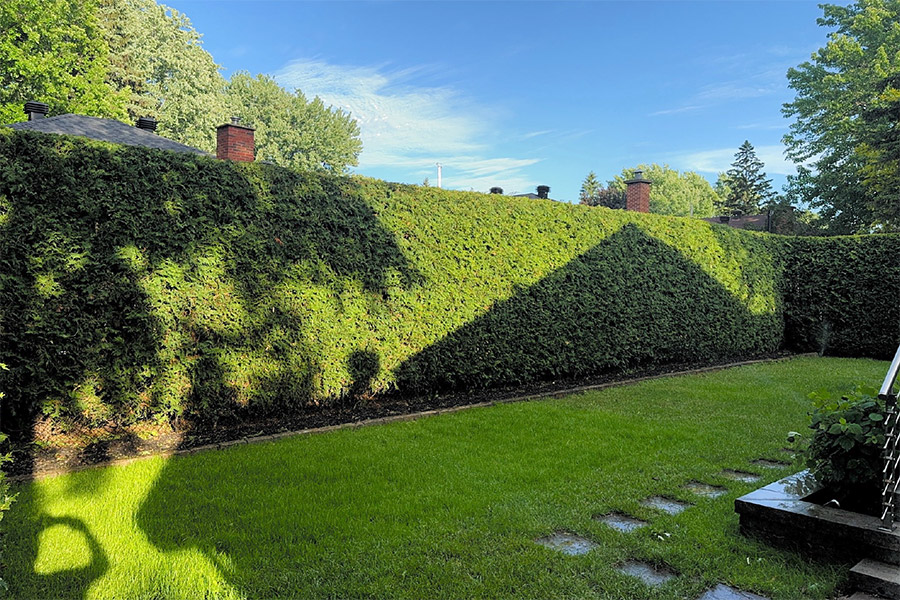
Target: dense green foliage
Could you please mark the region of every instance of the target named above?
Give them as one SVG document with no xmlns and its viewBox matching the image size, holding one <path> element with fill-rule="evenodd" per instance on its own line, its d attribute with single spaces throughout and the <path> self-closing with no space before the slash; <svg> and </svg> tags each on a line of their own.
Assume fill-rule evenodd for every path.
<svg viewBox="0 0 900 600">
<path fill-rule="evenodd" d="M 771 186 L 771 180 L 767 179 L 763 170 L 764 164 L 756 155 L 755 150 L 749 141 L 745 141 L 740 147 L 735 155 L 735 160 L 726 174 L 728 192 L 722 203 L 725 210 L 724 214 L 734 215 L 751 214 L 759 214 L 763 206 L 768 205 L 775 194 Z"/>
<path fill-rule="evenodd" d="M 327 106 L 317 97 L 308 102 L 300 90 L 288 92 L 270 77 L 259 75 L 255 78 L 244 72 L 236 72 L 225 87 L 226 100 L 233 114 L 240 115 L 244 122 L 256 128 L 256 158 L 300 170 L 314 170 L 321 169 L 342 173 L 348 165 L 357 165 L 357 157 L 362 149 L 358 124 L 347 113 Z"/>
<path fill-rule="evenodd" d="M 823 600 L 834 597 L 847 577 L 847 566 L 807 560 L 801 553 L 782 551 L 740 535 L 734 499 L 782 476 L 791 468 L 765 469 L 751 462 L 760 457 L 783 459 L 784 431 L 805 425 L 809 389 L 844 390 L 854 381 L 879 379 L 887 365 L 869 360 L 800 358 L 692 376 L 672 377 L 555 399 L 493 406 L 409 422 L 291 438 L 169 459 L 158 457 L 122 466 L 73 473 L 17 486 L 19 497 L 3 526 L 5 569 L 14 598 L 94 599 L 203 598 L 446 598 L 654 600 L 695 599 L 720 582 L 776 600 Z M 668 567 L 678 577 L 655 590 L 614 568 L 630 558 Z M 597 542 L 597 547 L 583 556 L 567 556 L 534 542 L 561 529 Z M 626 535 L 592 518 L 616 510 L 645 520 L 649 525 Z M 640 503 L 657 494 L 694 504 L 679 515 L 668 515 Z M 693 480 L 724 487 L 728 491 L 719 498 L 702 498 L 683 486 Z M 722 469 L 755 470 L 763 479 L 758 483 L 737 482 L 723 477 Z"/>
<path fill-rule="evenodd" d="M 884 421 L 885 417 L 885 403 L 878 398 L 877 389 L 865 386 L 857 386 L 851 393 L 839 395 L 827 390 L 822 390 L 811 395 L 814 402 L 814 408 L 810 415 L 810 427 L 813 431 L 805 452 L 806 462 L 816 477 L 841 503 L 844 508 L 860 510 L 875 513 L 881 502 L 882 466 L 882 451 L 885 441 Z"/>
<path fill-rule="evenodd" d="M 620 175 L 616 175 L 608 184 L 609 189 L 624 193 L 626 187 L 625 181 L 631 179 L 636 168 L 642 170 L 644 178 L 649 179 L 653 182 L 650 189 L 650 212 L 663 215 L 705 217 L 714 216 L 719 197 L 704 177 L 695 172 L 690 171 L 680 172 L 665 165 L 654 164 L 643 164 L 633 169 L 624 169 Z"/>
<path fill-rule="evenodd" d="M 251 410 L 267 412 L 335 399 L 360 388 L 430 390 L 462 385 L 489 386 L 687 360 L 707 360 L 773 351 L 783 343 L 778 267 L 769 239 L 697 222 L 543 202 L 315 174 L 302 174 L 263 164 L 238 165 L 206 158 L 106 145 L 73 138 L 0 131 L 0 253 L 2 264 L 0 359 L 11 367 L 3 382 L 15 410 L 98 422 L 193 414 L 215 419 Z"/>
<path fill-rule="evenodd" d="M 151 0 L 99 0 L 100 34 L 98 41 L 109 47 L 108 84 L 128 95 L 128 117 L 131 123 L 141 116 L 155 117 L 159 122 L 158 133 L 163 136 L 211 152 L 215 151 L 215 127 L 229 121 L 230 114 L 223 91 L 225 83 L 213 58 L 202 46 L 201 36 L 192 26 L 186 15 Z"/>
<path fill-rule="evenodd" d="M 885 131 L 885 122 L 876 110 L 893 102 L 898 92 L 889 79 L 900 71 L 900 4 L 897 0 L 860 0 L 847 6 L 823 4 L 824 16 L 818 20 L 819 25 L 832 29 L 824 46 L 814 53 L 810 60 L 788 71 L 789 86 L 797 93 L 795 99 L 783 107 L 784 115 L 794 119 L 789 135 L 784 138 L 790 157 L 799 164 L 798 175 L 789 178 L 788 192 L 794 201 L 808 203 L 819 210 L 831 233 L 859 233 L 879 229 L 896 230 L 899 226 L 895 195 L 879 193 L 878 185 L 882 156 L 877 146 Z"/>
<path fill-rule="evenodd" d="M 784 291 L 786 324 L 786 340 L 791 347 L 804 351 L 815 351 L 834 355 L 890 358 L 900 341 L 900 265 L 897 259 L 900 254 L 900 236 L 883 234 L 868 236 L 856 236 L 784 238 L 786 249 L 785 263 L 790 275 L 786 278 Z"/>
<path fill-rule="evenodd" d="M 865 295 L 858 292 L 884 269 L 896 269 L 897 238 L 822 240 L 815 246 L 690 220 L 474 193 L 455 192 L 318 173 L 300 173 L 265 164 L 234 164 L 213 159 L 97 143 L 81 139 L 2 130 L 0 140 L 0 360 L 9 365 L 0 382 L 10 395 L 6 408 L 25 420 L 41 413 L 62 422 L 72 419 L 94 423 L 188 416 L 210 420 L 276 412 L 389 390 L 427 392 L 450 388 L 488 387 L 688 361 L 707 361 L 770 352 L 785 346 L 819 349 L 819 331 L 828 328 L 827 352 L 880 356 L 893 352 L 900 322 L 895 291 Z M 867 249 L 864 256 L 844 256 L 854 243 Z"/>
<path fill-rule="evenodd" d="M 603 187 L 596 175 L 593 171 L 590 171 L 583 182 L 579 194 L 579 204 L 598 205 L 598 203 L 591 201 L 596 197 Z"/>
<path fill-rule="evenodd" d="M 51 116 L 67 113 L 113 118 L 134 123 L 138 117 L 154 117 L 159 121 L 158 134 L 213 153 L 216 147 L 216 126 L 229 122 L 232 115 L 242 118 L 244 124 L 256 127 L 257 157 L 284 166 L 342 172 L 356 163 L 361 146 L 357 124 L 346 112 L 325 105 L 318 97 L 308 101 L 299 90 L 287 91 L 270 78 L 238 72 L 227 82 L 213 58 L 202 46 L 201 37 L 185 14 L 152 0 L 53 0 L 49 2 L 11 0 L 0 5 L 0 124 L 24 120 L 23 105 L 29 99 L 49 103 Z"/>
<path fill-rule="evenodd" d="M 26 101 L 35 100 L 48 103 L 52 114 L 71 112 L 113 118 L 125 118 L 126 94 L 106 81 L 108 49 L 102 38 L 102 29 L 97 17 L 97 0 L 4 0 L 0 5 L 0 124 L 24 120 L 23 106 Z"/>
</svg>

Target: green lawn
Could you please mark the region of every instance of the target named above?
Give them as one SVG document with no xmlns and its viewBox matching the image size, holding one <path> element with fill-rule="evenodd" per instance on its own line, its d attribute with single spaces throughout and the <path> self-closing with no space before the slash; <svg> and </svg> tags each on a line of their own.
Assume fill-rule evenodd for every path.
<svg viewBox="0 0 900 600">
<path fill-rule="evenodd" d="M 762 457 L 782 459 L 786 431 L 805 428 L 808 392 L 823 387 L 843 391 L 859 381 L 878 384 L 888 364 L 864 360 L 804 358 L 695 376 L 673 377 L 568 397 L 475 409 L 409 422 L 293 438 L 172 459 L 156 458 L 121 467 L 97 469 L 18 486 L 19 498 L 3 522 L 3 575 L 14 597 L 155 598 L 388 598 L 695 598 L 718 581 L 778 599 L 829 598 L 846 579 L 846 565 L 816 564 L 794 553 L 778 551 L 739 535 L 733 499 L 793 470 L 755 468 L 749 461 Z M 630 557 L 666 566 L 680 576 L 655 591 L 613 569 Z M 582 556 L 567 556 L 534 543 L 535 539 L 564 529 L 595 541 L 599 547 Z M 647 520 L 651 525 L 626 535 L 591 519 L 614 509 Z M 674 517 L 643 506 L 638 501 L 654 494 L 690 501 L 694 506 Z M 700 499 L 681 487 L 692 480 L 727 486 L 729 493 L 716 499 Z M 760 484 L 735 483 L 718 475 L 725 468 L 755 471 L 764 476 Z"/>
</svg>

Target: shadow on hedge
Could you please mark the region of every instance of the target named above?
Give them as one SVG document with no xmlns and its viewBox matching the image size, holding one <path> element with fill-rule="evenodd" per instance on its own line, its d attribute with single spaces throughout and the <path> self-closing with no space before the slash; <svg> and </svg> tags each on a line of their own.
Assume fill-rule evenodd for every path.
<svg viewBox="0 0 900 600">
<path fill-rule="evenodd" d="M 314 352 L 304 344 L 304 315 L 291 293 L 291 277 L 340 292 L 341 286 L 355 284 L 376 298 L 385 292 L 388 271 L 393 285 L 415 286 L 420 278 L 365 200 L 365 194 L 353 180 L 328 175 L 302 174 L 262 164 L 243 165 L 158 151 L 112 146 L 64 136 L 3 132 L 0 143 L 0 361 L 10 368 L 0 372 L 0 390 L 5 391 L 0 423 L 18 442 L 28 439 L 39 416 L 52 416 L 55 423 L 129 421 L 185 415 L 210 420 L 237 418 L 250 409 L 264 415 L 309 399 L 319 368 Z"/>
<path fill-rule="evenodd" d="M 630 223 L 567 265 L 509 299 L 496 303 L 488 312 L 407 360 L 396 372 L 399 387 L 411 391 L 479 388 L 498 383 L 513 384 L 631 369 L 674 362 L 697 362 L 776 351 L 782 342 L 783 322 L 779 311 L 754 314 L 719 283 L 677 251 Z"/>
<path fill-rule="evenodd" d="M 627 225 L 586 253 L 514 297 L 494 305 L 488 313 L 416 355 L 400 368 L 400 383 L 408 390 L 440 383 L 447 387 L 480 386 L 480 372 L 513 383 L 544 377 L 580 374 L 574 364 L 610 369 L 669 360 L 696 360 L 774 350 L 781 340 L 780 314 L 753 315 L 719 284 L 675 250 L 647 235 L 635 225 Z M 280 592 L 258 587 L 258 574 L 285 568 L 283 542 L 291 539 L 298 555 L 316 554 L 314 533 L 296 530 L 294 511 L 304 510 L 282 497 L 280 481 L 250 473 L 226 472 L 226 485 L 205 485 L 204 461 L 174 459 L 167 463 L 137 514 L 137 522 L 151 543 L 165 553 L 197 548 L 215 562 L 227 551 L 229 568 L 219 571 L 241 594 L 255 595 Z M 273 508 L 265 513 L 266 525 L 256 526 L 241 516 L 260 512 L 241 510 L 247 497 Z M 355 356 L 354 372 L 364 382 L 371 375 L 379 357 L 367 354 Z M 676 340 L 656 332 L 679 327 L 684 335 Z M 284 541 L 268 539 L 265 531 L 283 531 Z M 467 370 L 443 371 L 450 365 L 467 364 Z M 285 571 L 284 578 L 303 576 Z M 542 364 L 554 365 L 551 371 L 540 368 Z M 315 560 L 330 561 L 324 554 Z M 295 476 L 285 472 L 286 482 Z"/>
</svg>

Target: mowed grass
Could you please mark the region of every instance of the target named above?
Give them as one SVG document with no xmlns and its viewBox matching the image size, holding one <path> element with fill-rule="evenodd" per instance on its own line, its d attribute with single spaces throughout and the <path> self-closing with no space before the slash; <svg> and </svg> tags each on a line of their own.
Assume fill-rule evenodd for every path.
<svg viewBox="0 0 900 600">
<path fill-rule="evenodd" d="M 3 575 L 14 598 L 523 598 L 694 599 L 719 581 L 776 599 L 831 598 L 846 578 L 846 565 L 823 564 L 740 536 L 733 499 L 795 470 L 755 468 L 753 458 L 782 459 L 786 431 L 805 429 L 809 391 L 821 388 L 843 391 L 860 381 L 878 383 L 888 364 L 866 360 L 802 358 L 693 376 L 672 377 L 561 398 L 481 408 L 416 421 L 305 436 L 170 459 L 155 458 L 125 466 L 91 470 L 17 486 L 19 498 L 2 523 Z M 679 576 L 656 590 L 614 569 L 630 558 L 665 566 Z M 571 557 L 539 545 L 533 540 L 560 531 L 574 532 L 599 544 L 588 554 Z M 651 525 L 630 533 L 617 532 L 591 517 L 616 510 L 648 521 Z M 659 494 L 694 504 L 673 517 L 640 505 L 640 499 Z M 716 499 L 699 498 L 682 487 L 693 480 L 725 486 L 729 493 Z M 725 468 L 758 472 L 764 479 L 755 485 L 722 479 Z"/>
</svg>

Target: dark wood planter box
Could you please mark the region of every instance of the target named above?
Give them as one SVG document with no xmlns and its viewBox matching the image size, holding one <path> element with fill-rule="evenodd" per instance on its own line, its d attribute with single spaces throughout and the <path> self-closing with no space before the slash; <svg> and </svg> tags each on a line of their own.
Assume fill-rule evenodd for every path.
<svg viewBox="0 0 900 600">
<path fill-rule="evenodd" d="M 891 532 L 880 529 L 880 520 L 876 517 L 821 505 L 808 500 L 822 489 L 808 471 L 803 471 L 745 495 L 735 501 L 735 509 L 739 516 L 740 527 L 743 534 L 763 539 L 772 545 L 798 550 L 810 556 L 854 562 L 866 559 L 871 559 L 894 565 L 900 564 L 900 529 L 896 525 Z"/>
</svg>

